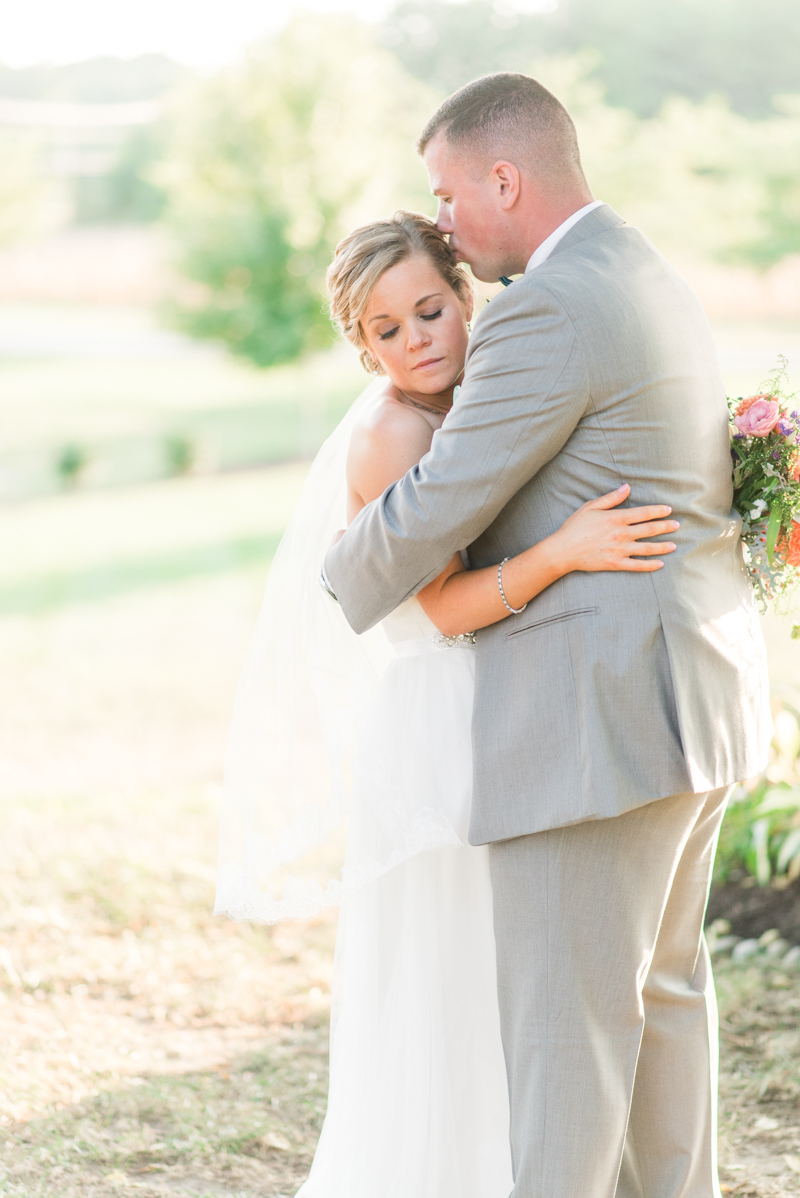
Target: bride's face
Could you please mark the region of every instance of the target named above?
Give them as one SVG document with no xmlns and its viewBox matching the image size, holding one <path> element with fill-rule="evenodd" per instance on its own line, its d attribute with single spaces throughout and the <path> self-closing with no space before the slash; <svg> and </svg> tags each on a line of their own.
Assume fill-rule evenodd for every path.
<svg viewBox="0 0 800 1198">
<path fill-rule="evenodd" d="M 462 375 L 468 340 L 468 323 L 472 313 L 472 295 L 463 302 L 443 279 L 426 254 L 416 254 L 386 271 L 373 289 L 360 324 L 369 350 L 395 385 L 412 398 L 441 395 L 452 389 Z"/>
</svg>

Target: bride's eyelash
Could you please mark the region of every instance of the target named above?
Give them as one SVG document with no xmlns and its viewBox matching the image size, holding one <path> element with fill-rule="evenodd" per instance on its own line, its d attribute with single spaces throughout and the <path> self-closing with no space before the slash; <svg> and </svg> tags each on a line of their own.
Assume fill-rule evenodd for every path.
<svg viewBox="0 0 800 1198">
<path fill-rule="evenodd" d="M 436 319 L 442 315 L 443 308 L 441 308 L 434 312 L 426 314 L 420 314 L 420 319 L 427 321 L 431 321 Z M 382 342 L 393 337 L 400 326 L 395 326 L 395 327 L 377 335 Z"/>
</svg>

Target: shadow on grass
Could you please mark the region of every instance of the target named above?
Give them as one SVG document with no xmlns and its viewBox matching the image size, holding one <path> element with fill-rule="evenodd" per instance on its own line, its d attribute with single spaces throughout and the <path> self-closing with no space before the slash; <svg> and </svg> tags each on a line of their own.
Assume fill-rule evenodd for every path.
<svg viewBox="0 0 800 1198">
<path fill-rule="evenodd" d="M 327 1034 L 324 1028 L 305 1027 L 286 1032 L 280 1043 L 210 1070 L 132 1078 L 116 1089 L 107 1088 L 79 1103 L 26 1123 L 4 1126 L 0 1131 L 5 1171 L 1 1193 L 29 1198 L 105 1198 L 132 1186 L 141 1195 L 185 1194 L 201 1198 L 218 1194 L 238 1198 L 290 1198 L 308 1173 L 324 1112 L 327 1071 Z"/>
<path fill-rule="evenodd" d="M 110 562 L 82 571 L 56 573 L 31 577 L 0 587 L 0 615 L 40 614 L 74 603 L 101 602 L 130 592 L 192 578 L 232 572 L 248 566 L 270 562 L 281 539 L 279 534 L 241 538 L 131 561 Z"/>
</svg>

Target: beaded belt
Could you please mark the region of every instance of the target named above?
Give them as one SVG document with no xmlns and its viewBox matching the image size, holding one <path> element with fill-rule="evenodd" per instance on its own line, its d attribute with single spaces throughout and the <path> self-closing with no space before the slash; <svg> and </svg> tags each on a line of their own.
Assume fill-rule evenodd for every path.
<svg viewBox="0 0 800 1198">
<path fill-rule="evenodd" d="M 428 654 L 455 647 L 472 648 L 476 645 L 476 635 L 474 631 L 456 636 L 446 636 L 442 634 L 434 634 L 429 637 L 392 642 L 392 647 L 397 657 L 407 657 Z"/>
</svg>

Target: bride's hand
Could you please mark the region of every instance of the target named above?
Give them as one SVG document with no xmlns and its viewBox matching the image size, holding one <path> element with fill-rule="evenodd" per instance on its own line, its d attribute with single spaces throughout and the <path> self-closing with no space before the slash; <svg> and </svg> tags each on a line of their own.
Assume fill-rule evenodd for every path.
<svg viewBox="0 0 800 1198">
<path fill-rule="evenodd" d="M 630 494 L 630 485 L 624 484 L 617 490 L 587 502 L 568 518 L 553 537 L 553 550 L 557 555 L 561 568 L 566 567 L 566 571 L 626 571 L 651 572 L 663 567 L 663 560 L 654 560 L 674 551 L 676 547 L 672 542 L 643 543 L 642 538 L 661 536 L 679 529 L 679 522 L 668 518 L 672 509 L 664 504 L 615 510 Z"/>
</svg>

